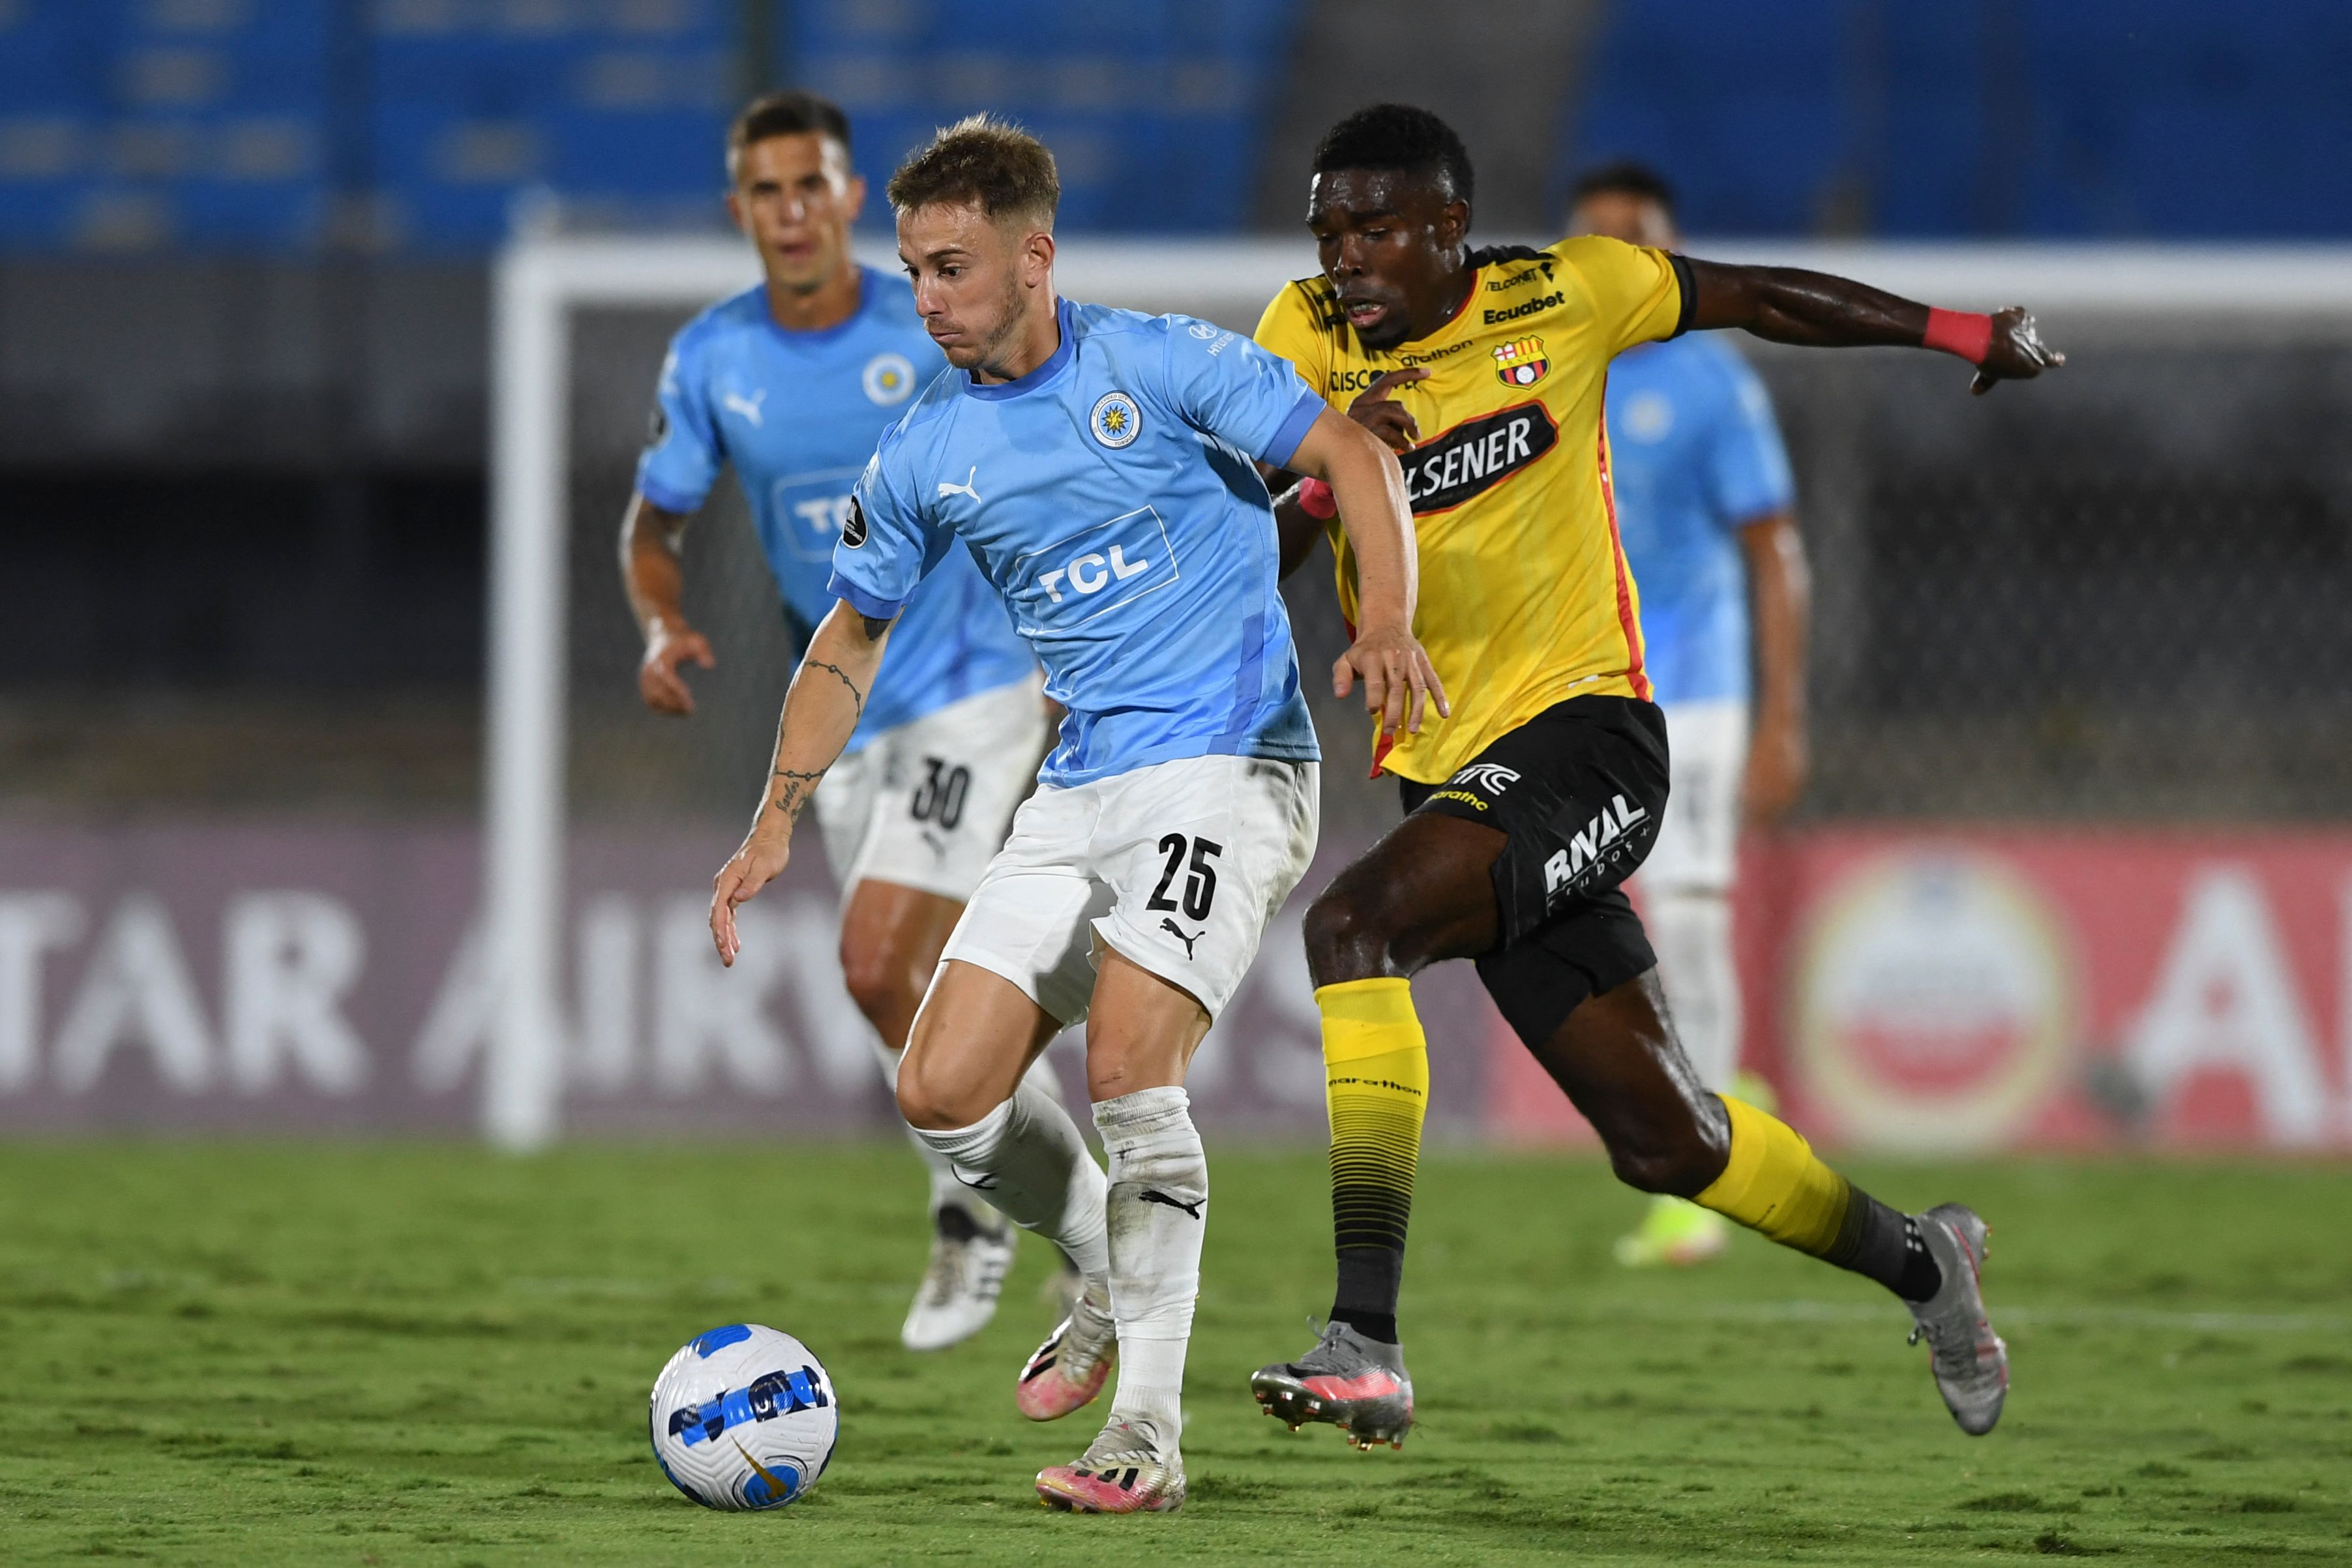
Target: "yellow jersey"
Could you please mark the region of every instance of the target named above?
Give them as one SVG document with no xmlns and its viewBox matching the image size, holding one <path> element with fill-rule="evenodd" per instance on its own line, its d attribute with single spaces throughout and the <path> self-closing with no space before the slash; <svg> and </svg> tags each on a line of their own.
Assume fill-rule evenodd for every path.
<svg viewBox="0 0 2352 1568">
<path fill-rule="evenodd" d="M 1312 387 L 1341 409 L 1382 372 L 1419 366 L 1430 375 L 1391 393 L 1413 414 L 1423 439 L 1401 459 L 1418 533 L 1420 583 L 1415 628 L 1451 700 L 1452 718 L 1429 714 L 1418 737 L 1401 733 L 1378 766 L 1419 782 L 1440 783 L 1501 736 L 1566 698 L 1591 694 L 1649 698 L 1635 585 L 1618 537 L 1602 412 L 1607 364 L 1624 349 L 1673 336 L 1687 323 L 1687 276 L 1667 253 L 1586 235 L 1538 251 L 1521 247 L 1476 253 L 1469 298 L 1438 331 L 1384 352 L 1367 351 L 1338 307 L 1333 285 L 1321 276 L 1288 284 L 1266 308 L 1255 334 L 1258 343 L 1290 361 Z M 1342 607 L 1353 625 L 1358 613 L 1352 558 L 1336 517 L 1330 525 Z"/>
</svg>

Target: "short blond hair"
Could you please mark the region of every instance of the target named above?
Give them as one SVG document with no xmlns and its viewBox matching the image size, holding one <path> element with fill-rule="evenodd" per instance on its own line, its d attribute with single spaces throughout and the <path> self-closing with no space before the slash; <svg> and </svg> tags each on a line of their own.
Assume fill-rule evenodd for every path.
<svg viewBox="0 0 2352 1568">
<path fill-rule="evenodd" d="M 1016 125 L 979 113 L 940 130 L 929 143 L 910 155 L 889 180 L 886 192 L 895 210 L 902 212 L 940 204 L 976 206 L 991 221 L 1016 220 L 1051 231 L 1058 204 L 1059 182 L 1054 156 L 1042 141 Z"/>
</svg>

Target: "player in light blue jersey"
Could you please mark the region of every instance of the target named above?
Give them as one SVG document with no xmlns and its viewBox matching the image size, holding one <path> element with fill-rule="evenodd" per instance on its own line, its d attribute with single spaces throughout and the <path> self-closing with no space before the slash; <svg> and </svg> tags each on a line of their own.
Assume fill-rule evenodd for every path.
<svg viewBox="0 0 2352 1568">
<path fill-rule="evenodd" d="M 1684 1050 L 1706 1089 L 1729 1092 L 1739 1071 L 1741 1010 L 1730 912 L 1739 824 L 1769 822 L 1794 802 L 1806 773 L 1803 669 L 1808 602 L 1802 544 L 1792 517 L 1793 483 L 1768 393 L 1753 371 L 1718 334 L 1696 333 L 1623 352 L 1611 364 L 1605 410 L 1621 538 L 1639 591 L 1648 673 L 1668 726 L 1670 792 L 1657 842 L 1634 882 Z M 1595 171 L 1577 184 L 1568 228 L 1678 251 L 1669 187 L 1640 165 L 1618 164 Z M 1616 1250 L 1627 1265 L 1690 1264 L 1716 1256 L 1728 1244 L 1729 1225 L 1719 1214 L 1664 1196 Z M 1739 1091 L 1752 1103 L 1768 1088 L 1751 1079 Z"/>
<path fill-rule="evenodd" d="M 1259 462 L 1322 477 L 1334 488 L 1359 564 L 1361 628 L 1332 672 L 1340 695 L 1360 677 L 1385 727 L 1418 728 L 1423 701 L 1444 702 L 1411 626 L 1416 560 L 1402 471 L 1385 448 L 1247 338 L 1200 321 L 1059 302 L 1052 280 L 1056 179 L 1050 152 L 1026 133 L 978 118 L 945 131 L 891 180 L 900 246 L 928 330 L 952 365 L 914 401 L 859 482 L 834 559 L 837 605 L 819 629 L 785 703 L 771 786 L 743 846 L 716 878 L 711 928 L 723 960 L 740 950 L 736 909 L 784 865 L 794 819 L 851 733 L 887 643 L 919 590 L 955 558 L 975 559 L 1046 667 L 1048 691 L 1069 710 L 1034 793 L 959 923 L 914 1027 L 898 1082 L 899 1106 L 919 1135 L 1019 1224 L 1046 1233 L 1079 1264 L 1087 1285 L 1071 1314 L 1023 1370 L 1015 1403 L 1032 1419 L 1055 1419 L 1090 1402 L 1118 1366 L 1110 1420 L 1079 1460 L 1039 1473 L 1038 1494 L 1057 1508 L 1115 1513 L 1172 1510 L 1183 1500 L 1181 1394 L 1209 1193 L 1205 1161 L 1181 1083 L 1192 1053 L 1243 978 L 1268 921 L 1307 866 L 1318 829 L 1318 752 L 1277 581 L 1277 540 Z M 1082 1019 L 1107 1179 L 1067 1113 L 1022 1084 L 1026 1064 L 1059 1030 Z"/>
<path fill-rule="evenodd" d="M 688 517 L 701 507 L 723 466 L 733 467 L 778 587 L 797 650 L 835 602 L 826 586 L 853 485 L 887 429 L 945 361 L 922 328 L 906 280 L 856 266 L 848 237 L 866 190 L 850 167 L 847 124 L 835 106 L 803 92 L 754 102 L 730 134 L 730 213 L 760 254 L 765 282 L 701 313 L 677 335 L 661 375 L 653 437 L 641 460 L 621 543 L 625 585 L 646 639 L 639 690 L 654 711 L 685 716 L 694 708 L 680 664 L 712 665 L 713 649 L 683 614 L 677 554 Z M 1034 660 L 977 568 L 959 555 L 911 594 L 861 719 L 816 809 L 831 863 L 845 895 L 840 955 L 848 988 L 869 1022 L 886 1077 L 895 1082 L 897 1059 L 944 943 L 1027 790 L 1048 729 Z M 993 1312 L 1016 1233 L 919 1143 L 929 1170 L 932 1259 L 901 1332 L 909 1349 L 939 1348 L 975 1333 Z"/>
</svg>

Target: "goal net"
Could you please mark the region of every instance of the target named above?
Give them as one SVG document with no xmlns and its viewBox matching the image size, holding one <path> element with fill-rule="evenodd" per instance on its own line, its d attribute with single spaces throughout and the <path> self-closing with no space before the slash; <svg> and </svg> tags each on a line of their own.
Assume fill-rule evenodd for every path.
<svg viewBox="0 0 2352 1568">
<path fill-rule="evenodd" d="M 2073 361 L 2055 382 L 1971 403 L 1951 361 L 1908 353 L 1811 354 L 1739 340 L 1774 392 L 1794 465 L 1816 588 L 1813 817 L 2278 818 L 2338 811 L 2352 752 L 2340 706 L 2352 683 L 2352 267 L 2337 253 L 2103 247 L 1697 246 L 1703 254 L 1814 267 L 1956 307 L 2029 303 Z M 493 1015 L 481 1088 L 485 1133 L 506 1146 L 540 1146 L 564 1126 L 817 1127 L 877 1115 L 878 1079 L 834 966 L 833 893 L 814 842 L 758 921 L 750 972 L 719 976 L 700 930 L 708 886 L 756 800 L 792 657 L 774 589 L 731 481 L 722 483 L 686 536 L 687 612 L 717 645 L 719 668 L 689 671 L 698 711 L 683 722 L 647 714 L 635 690 L 640 642 L 619 590 L 616 538 L 667 337 L 697 309 L 756 280 L 755 258 L 740 242 L 532 236 L 501 256 L 493 300 L 493 536 L 483 920 Z M 1072 240 L 1063 248 L 1059 283 L 1070 297 L 1198 315 L 1246 332 L 1276 287 L 1314 266 L 1305 243 Z M 1269 936 L 1246 1058 L 1202 1063 L 1302 1128 L 1321 1115 L 1312 1019 L 1293 940 Z M 1360 717 L 1318 699 L 1326 761 L 1325 862 L 1361 846 L 1393 819 L 1393 794 L 1369 782 Z M 1342 638 L 1324 563 L 1287 584 L 1311 695 Z"/>
</svg>

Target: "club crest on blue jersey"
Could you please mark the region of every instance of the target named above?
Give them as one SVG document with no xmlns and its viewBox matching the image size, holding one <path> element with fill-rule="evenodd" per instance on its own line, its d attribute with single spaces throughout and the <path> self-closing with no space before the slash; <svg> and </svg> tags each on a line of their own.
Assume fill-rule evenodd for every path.
<svg viewBox="0 0 2352 1568">
<path fill-rule="evenodd" d="M 861 374 L 862 388 L 868 400 L 878 405 L 892 406 L 904 402 L 915 389 L 915 372 L 911 362 L 903 355 L 894 352 L 884 352 L 868 361 Z"/>
<path fill-rule="evenodd" d="M 1114 450 L 1126 447 L 1137 438 L 1140 423 L 1139 410 L 1135 400 L 1123 391 L 1112 391 L 1093 403 L 1089 422 L 1093 434 L 1101 445 Z"/>
</svg>

